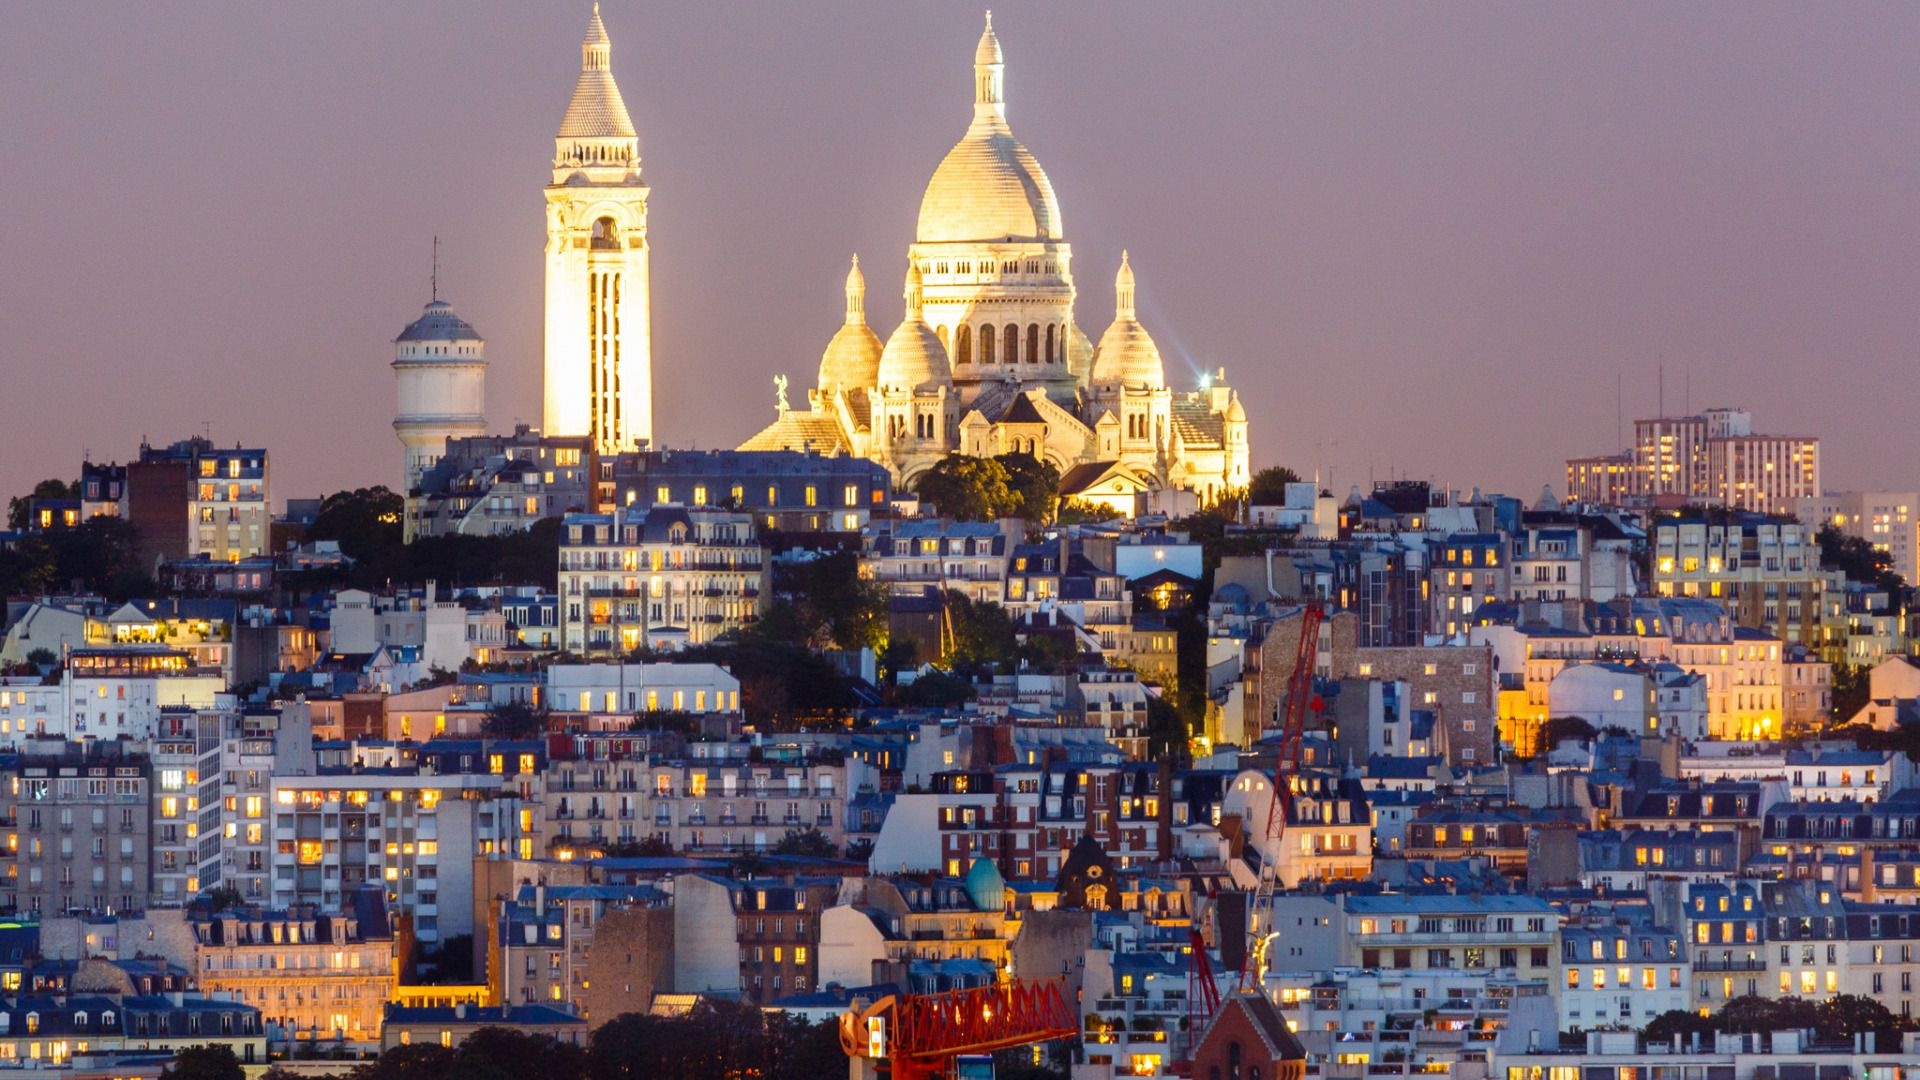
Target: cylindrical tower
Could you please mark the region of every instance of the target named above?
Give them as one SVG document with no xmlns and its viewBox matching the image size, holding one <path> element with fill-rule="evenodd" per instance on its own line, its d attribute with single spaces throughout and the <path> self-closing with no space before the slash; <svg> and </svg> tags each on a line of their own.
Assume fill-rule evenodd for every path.
<svg viewBox="0 0 1920 1080">
<path fill-rule="evenodd" d="M 469 323 L 459 317 L 448 302 L 436 299 L 427 305 L 421 317 L 407 326 L 395 340 L 394 369 L 397 387 L 397 412 L 393 427 L 405 448 L 401 492 L 406 494 L 418 486 L 421 476 L 444 455 L 448 438 L 484 435 L 486 428 L 484 409 L 485 360 L 483 339 Z"/>
</svg>

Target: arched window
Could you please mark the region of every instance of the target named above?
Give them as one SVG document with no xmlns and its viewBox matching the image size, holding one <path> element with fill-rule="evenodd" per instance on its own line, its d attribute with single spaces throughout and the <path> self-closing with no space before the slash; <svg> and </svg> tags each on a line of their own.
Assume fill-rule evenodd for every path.
<svg viewBox="0 0 1920 1080">
<path fill-rule="evenodd" d="M 1040 341 L 1038 324 L 1030 324 L 1028 328 L 1026 351 L 1027 362 L 1031 364 L 1039 363 L 1040 357 Z"/>
<path fill-rule="evenodd" d="M 591 250 L 618 250 L 621 245 L 618 227 L 612 217 L 601 217 L 595 221 L 592 227 L 590 246 Z"/>
<path fill-rule="evenodd" d="M 986 364 L 993 364 L 995 360 L 996 335 L 991 325 L 984 325 L 980 333 L 980 341 L 981 363 Z"/>
<path fill-rule="evenodd" d="M 1009 364 L 1017 363 L 1019 359 L 1019 328 L 1014 324 L 1010 323 L 1005 325 L 1003 332 L 1003 362 Z"/>
<path fill-rule="evenodd" d="M 1241 1045 L 1236 1041 L 1230 1041 L 1228 1047 L 1228 1072 L 1229 1080 L 1240 1080 L 1242 1057 Z"/>
<path fill-rule="evenodd" d="M 1055 325 L 1050 324 L 1047 328 L 1045 338 L 1045 354 L 1046 362 L 1050 364 L 1056 362 Z"/>
<path fill-rule="evenodd" d="M 972 363 L 972 333 L 970 328 L 964 324 L 958 327 L 956 335 L 956 362 L 963 364 Z"/>
</svg>

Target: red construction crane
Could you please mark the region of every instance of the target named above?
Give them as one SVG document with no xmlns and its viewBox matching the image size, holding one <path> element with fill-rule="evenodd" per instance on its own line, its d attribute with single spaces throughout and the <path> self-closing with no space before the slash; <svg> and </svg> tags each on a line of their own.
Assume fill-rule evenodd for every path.
<svg viewBox="0 0 1920 1080">
<path fill-rule="evenodd" d="M 1278 854 L 1294 799 L 1294 781 L 1302 769 L 1302 746 L 1307 713 L 1317 707 L 1312 691 L 1320 627 L 1324 618 L 1324 606 L 1318 597 L 1308 599 L 1303 609 L 1294 665 L 1289 674 L 1286 695 L 1280 710 L 1281 740 L 1272 782 L 1272 799 L 1267 822 L 1267 842 L 1262 849 L 1258 886 L 1246 912 L 1248 941 L 1239 984 L 1242 991 L 1260 991 L 1268 935 L 1260 930 L 1260 917 L 1270 912 L 1278 875 Z"/>
<path fill-rule="evenodd" d="M 1076 1011 L 1067 1004 L 1063 979 L 1040 981 L 1012 980 L 1006 983 L 927 995 L 886 996 L 863 1010 L 844 1013 L 839 1021 L 842 1047 L 850 1058 L 888 1059 L 893 1080 L 931 1080 L 951 1076 L 955 1058 L 1080 1035 Z"/>
</svg>

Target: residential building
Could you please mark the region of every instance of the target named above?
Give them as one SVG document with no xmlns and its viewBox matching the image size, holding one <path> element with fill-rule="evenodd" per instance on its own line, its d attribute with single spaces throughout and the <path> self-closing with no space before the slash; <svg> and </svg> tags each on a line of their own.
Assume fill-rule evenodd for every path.
<svg viewBox="0 0 1920 1080">
<path fill-rule="evenodd" d="M 666 648 L 709 642 L 727 632 L 752 626 L 767 602 L 770 556 L 759 540 L 753 515 L 745 512 L 665 504 L 642 510 L 623 508 L 608 514 L 570 514 L 565 518 L 559 556 L 559 585 L 564 649 L 594 656 L 623 655 L 643 647 Z"/>
<path fill-rule="evenodd" d="M 0 820 L 8 824 L 14 865 L 5 882 L 6 906 L 21 912 L 139 912 L 147 907 L 152 851 L 150 828 L 151 766 L 149 757 L 132 749 L 138 744 L 117 741 L 83 745 L 55 742 L 30 747 L 18 760 L 0 793 Z"/>
</svg>

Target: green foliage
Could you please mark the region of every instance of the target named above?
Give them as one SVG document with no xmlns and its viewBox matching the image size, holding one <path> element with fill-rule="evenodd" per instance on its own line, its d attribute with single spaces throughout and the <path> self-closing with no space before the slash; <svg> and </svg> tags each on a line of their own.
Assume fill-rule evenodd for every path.
<svg viewBox="0 0 1920 1080">
<path fill-rule="evenodd" d="M 837 552 L 809 560 L 785 561 L 775 566 L 773 586 L 778 599 L 759 626 L 761 635 L 817 649 L 824 648 L 884 650 L 887 639 L 888 598 L 884 584 L 860 577 L 858 556 L 852 552 Z"/>
<path fill-rule="evenodd" d="M 1026 453 L 1010 453 L 994 458 L 1006 471 L 1010 501 L 999 516 L 1015 516 L 1024 519 L 1030 527 L 1040 527 L 1053 523 L 1060 498 L 1059 491 L 1061 477 L 1057 468 L 1049 462 Z"/>
<path fill-rule="evenodd" d="M 775 854 L 819 858 L 835 858 L 838 854 L 838 850 L 828 837 L 816 828 L 788 831 L 776 844 L 773 850 Z"/>
<path fill-rule="evenodd" d="M 343 553 L 356 560 L 383 558 L 402 545 L 405 498 L 383 486 L 337 492 L 325 497 L 315 521 L 307 529 L 307 539 L 337 541 Z"/>
<path fill-rule="evenodd" d="M 712 662 L 727 667 L 741 683 L 741 704 L 746 722 L 764 731 L 791 731 L 806 719 L 844 715 L 857 705 L 847 683 L 828 659 L 803 645 L 767 637 L 757 631 L 740 634 L 730 634 L 717 641 L 663 654 L 640 651 L 629 656 L 632 661 L 666 658 L 688 663 Z"/>
<path fill-rule="evenodd" d="M 154 593 L 157 587 L 140 561 L 137 530 L 124 518 L 99 516 L 68 529 L 56 529 L 23 537 L 13 548 L 0 552 L 0 595 L 37 595 L 78 584 L 79 590 L 97 592 L 115 601 Z"/>
<path fill-rule="evenodd" d="M 1247 500 L 1250 505 L 1266 505 L 1270 506 L 1285 505 L 1285 485 L 1301 482 L 1298 474 L 1286 466 L 1271 466 L 1258 470 L 1250 480 L 1247 490 Z"/>
<path fill-rule="evenodd" d="M 941 460 L 916 481 L 915 489 L 921 498 L 932 505 L 939 514 L 959 520 L 988 521 L 1006 517 L 1020 517 L 1036 528 L 1054 522 L 1058 508 L 1060 477 L 1058 469 L 1050 463 L 1025 453 L 1011 453 L 988 459 L 954 453 Z"/>
<path fill-rule="evenodd" d="M 537 709 L 525 702 L 514 701 L 490 707 L 482 723 L 482 731 L 487 737 L 514 740 L 536 738 L 546 730 L 549 714 L 545 708 Z"/>
<path fill-rule="evenodd" d="M 1588 720 L 1576 716 L 1561 716 L 1548 719 L 1544 731 L 1544 745 L 1550 749 L 1557 746 L 1562 740 L 1573 739 L 1586 743 L 1591 742 L 1599 733 Z"/>
<path fill-rule="evenodd" d="M 241 906 L 244 901 L 238 889 L 229 885 L 223 885 L 203 893 L 201 897 L 208 902 L 213 912 L 220 912 Z"/>
<path fill-rule="evenodd" d="M 897 688 L 893 695 L 893 703 L 898 706 L 943 709 L 957 708 L 976 696 L 972 683 L 963 677 L 934 670 L 930 670 L 917 676 L 911 684 Z"/>
<path fill-rule="evenodd" d="M 764 1013 L 748 1004 L 705 1000 L 684 1018 L 629 1014 L 612 1019 L 594 1033 L 587 1077 L 591 1080 L 706 1080 L 713 1077 L 752 1076 L 770 1080 L 805 1080 L 845 1074 L 848 1060 L 840 1048 L 834 1023 L 815 1024 L 781 1013 Z"/>
<path fill-rule="evenodd" d="M 981 671 L 1012 663 L 1016 656 L 1017 643 L 1012 619 L 1000 605 L 987 601 L 975 601 L 956 589 L 946 592 L 947 612 L 952 634 L 952 645 L 949 661 L 954 670 L 969 673 Z"/>
<path fill-rule="evenodd" d="M 162 1080 L 244 1080 L 245 1074 L 243 1068 L 231 1049 L 224 1045 L 210 1045 L 184 1048 L 177 1052 L 173 1060 L 161 1073 Z"/>
<path fill-rule="evenodd" d="M 76 499 L 81 498 L 81 490 L 78 481 L 68 482 L 55 479 L 46 479 L 37 483 L 28 495 L 16 496 L 9 499 L 6 528 L 17 531 L 26 529 L 29 524 L 29 516 L 32 502 L 39 499 L 53 500 Z"/>
<path fill-rule="evenodd" d="M 349 1080 L 584 1080 L 591 1068 L 587 1049 L 559 1041 L 547 1035 L 504 1027 L 484 1027 L 472 1033 L 458 1047 L 448 1048 L 430 1044 L 397 1047 L 383 1054 L 377 1061 L 361 1065 L 347 1074 Z"/>
<path fill-rule="evenodd" d="M 45 647 L 36 647 L 26 655 L 26 662 L 38 668 L 49 668 L 59 663 L 59 656 L 52 649 Z"/>
<path fill-rule="evenodd" d="M 1848 535 L 1831 524 L 1820 529 L 1817 535 L 1822 565 L 1842 570 L 1849 581 L 1864 583 L 1885 591 L 1897 600 L 1907 584 L 1893 569 L 1890 554 L 1876 548 L 1865 539 Z"/>
<path fill-rule="evenodd" d="M 1870 699 L 1870 669 L 1864 665 L 1854 664 L 1835 664 L 1832 669 L 1832 677 L 1829 715 L 1833 721 L 1843 723 L 1849 720 L 1868 704 Z"/>
<path fill-rule="evenodd" d="M 1848 1040 L 1860 1033 L 1875 1032 L 1877 1047 L 1896 1047 L 1904 1022 L 1879 1001 L 1862 996 L 1842 994 L 1816 1003 L 1796 996 L 1773 999 L 1751 995 L 1731 999 L 1714 1015 L 1704 1018 L 1690 1011 L 1674 1010 L 1662 1014 L 1649 1023 L 1644 1032 L 1649 1041 L 1666 1042 L 1677 1034 L 1688 1040 L 1697 1032 L 1705 1042 L 1716 1032 L 1749 1034 L 1811 1029 L 1817 1039 L 1830 1042 Z"/>
<path fill-rule="evenodd" d="M 498 535 L 454 535 L 417 539 L 413 544 L 402 544 L 400 525 L 382 520 L 400 497 L 380 487 L 333 494 L 324 500 L 320 517 L 308 532 L 309 539 L 339 539 L 343 552 L 356 560 L 350 568 L 308 571 L 285 578 L 292 589 L 383 588 L 390 585 L 417 585 L 433 579 L 443 588 L 495 583 L 534 584 L 556 589 L 561 522 L 558 518 L 541 519 L 524 531 Z"/>
<path fill-rule="evenodd" d="M 1062 525 L 1095 523 L 1115 520 L 1122 516 L 1119 511 L 1106 504 L 1067 498 L 1061 500 L 1057 508 L 1055 521 Z"/>
<path fill-rule="evenodd" d="M 977 521 L 995 520 L 1016 505 L 1007 468 L 1000 460 L 954 453 L 947 456 L 918 478 L 914 488 L 921 498 L 931 504 L 940 515 L 960 520 Z"/>
<path fill-rule="evenodd" d="M 1147 738 L 1149 755 L 1152 760 L 1172 760 L 1177 768 L 1185 767 L 1190 758 L 1190 736 L 1192 729 L 1182 711 L 1160 696 L 1150 696 L 1148 700 Z"/>
</svg>

